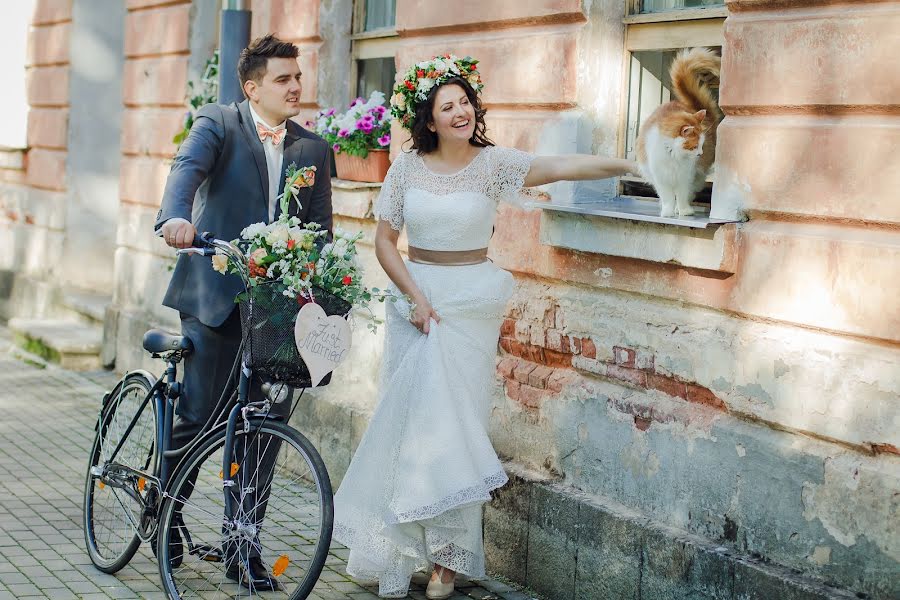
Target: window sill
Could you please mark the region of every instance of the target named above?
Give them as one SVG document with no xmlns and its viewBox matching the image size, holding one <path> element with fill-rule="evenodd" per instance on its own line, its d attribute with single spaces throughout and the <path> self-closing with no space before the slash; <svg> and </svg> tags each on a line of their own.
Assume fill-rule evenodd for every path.
<svg viewBox="0 0 900 600">
<path fill-rule="evenodd" d="M 710 218 L 705 210 L 689 217 L 658 217 L 659 208 L 656 202 L 626 197 L 608 201 L 596 201 L 574 204 L 530 203 L 530 207 L 542 209 L 540 238 L 542 244 L 584 252 L 659 262 L 693 268 L 731 273 L 735 272 L 737 222 Z"/>
<path fill-rule="evenodd" d="M 0 169 L 24 170 L 25 166 L 25 155 L 27 151 L 27 148 L 23 148 L 4 146 L 0 146 Z"/>
</svg>

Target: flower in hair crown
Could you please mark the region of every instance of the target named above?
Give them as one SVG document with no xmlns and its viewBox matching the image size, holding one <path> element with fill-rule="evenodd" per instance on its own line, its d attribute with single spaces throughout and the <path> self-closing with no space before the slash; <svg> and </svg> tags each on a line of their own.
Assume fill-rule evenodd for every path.
<svg viewBox="0 0 900 600">
<path fill-rule="evenodd" d="M 477 69 L 478 60 L 468 56 L 461 58 L 451 54 L 445 54 L 426 61 L 416 63 L 409 68 L 395 86 L 391 100 L 391 113 L 405 129 L 411 130 L 417 104 L 425 99 L 433 88 L 453 78 L 459 77 L 465 79 L 477 94 L 484 87 Z"/>
</svg>

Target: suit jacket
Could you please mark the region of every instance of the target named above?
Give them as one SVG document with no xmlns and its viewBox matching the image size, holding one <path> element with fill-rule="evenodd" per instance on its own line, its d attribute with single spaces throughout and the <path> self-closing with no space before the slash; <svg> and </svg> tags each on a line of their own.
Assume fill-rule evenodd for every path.
<svg viewBox="0 0 900 600">
<path fill-rule="evenodd" d="M 264 150 L 246 101 L 229 105 L 207 104 L 199 110 L 189 134 L 175 158 L 166 184 L 161 206 L 154 229 L 158 230 L 166 220 L 178 217 L 191 221 L 199 232 L 211 232 L 219 239 L 231 240 L 238 238 L 242 229 L 253 223 L 268 221 L 268 174 Z M 164 305 L 197 318 L 205 325 L 213 327 L 221 325 L 235 308 L 234 297 L 244 289 L 238 276 L 220 274 L 212 270 L 210 258 L 183 254 L 178 259 L 169 287 L 163 301 Z M 292 200 L 290 212 L 306 223 L 315 221 L 331 232 L 332 226 L 331 183 L 329 145 L 322 139 L 288 119 L 284 145 L 284 158 L 279 193 L 283 191 L 286 170 L 293 162 L 298 167 L 313 166 L 317 168 L 314 187 L 301 189 L 298 199 L 301 209 Z"/>
</svg>

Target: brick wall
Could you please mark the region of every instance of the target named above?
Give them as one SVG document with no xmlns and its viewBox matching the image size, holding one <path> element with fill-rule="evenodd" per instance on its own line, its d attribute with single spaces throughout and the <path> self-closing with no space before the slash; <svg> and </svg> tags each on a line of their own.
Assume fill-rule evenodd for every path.
<svg viewBox="0 0 900 600">
<path fill-rule="evenodd" d="M 29 107 L 27 142 L 29 149 L 25 181 L 34 188 L 56 191 L 65 191 L 67 121 L 69 98 L 69 34 L 72 16 L 72 0 L 37 0 L 28 46 L 27 63 L 27 94 Z"/>
</svg>

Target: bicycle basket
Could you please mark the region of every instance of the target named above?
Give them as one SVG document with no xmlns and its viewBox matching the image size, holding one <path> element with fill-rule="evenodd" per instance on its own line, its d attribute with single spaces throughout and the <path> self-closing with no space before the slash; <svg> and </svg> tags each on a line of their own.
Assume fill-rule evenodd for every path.
<svg viewBox="0 0 900 600">
<path fill-rule="evenodd" d="M 283 295 L 284 286 L 277 283 L 264 283 L 252 287 L 239 299 L 244 346 L 243 361 L 258 374 L 297 387 L 312 387 L 310 374 L 297 349 L 294 334 L 296 316 L 305 301 L 301 298 L 296 299 Z M 313 297 L 328 315 L 337 315 L 347 318 L 351 307 L 349 303 L 319 288 L 313 288 Z M 330 374 L 321 381 L 318 386 L 326 385 L 330 380 Z"/>
</svg>

